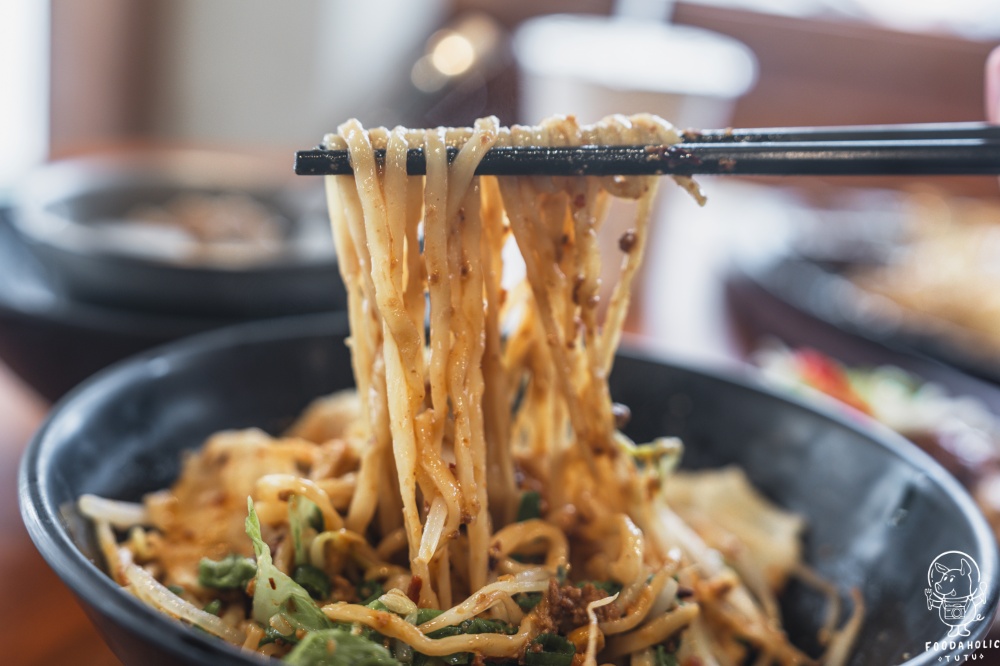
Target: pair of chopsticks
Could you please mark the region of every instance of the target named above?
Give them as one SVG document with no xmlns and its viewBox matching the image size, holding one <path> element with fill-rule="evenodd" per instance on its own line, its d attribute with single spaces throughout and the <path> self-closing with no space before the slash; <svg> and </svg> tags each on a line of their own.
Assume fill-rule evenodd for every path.
<svg viewBox="0 0 1000 666">
<path fill-rule="evenodd" d="M 548 147 L 496 147 L 486 152 L 476 173 L 483 175 L 781 175 L 979 175 L 1000 174 L 1000 127 L 983 123 L 929 124 L 793 128 L 704 130 L 683 132 L 683 142 L 671 145 Z M 346 175 L 352 173 L 348 152 L 317 149 L 296 152 L 295 173 L 301 175 Z M 426 173 L 422 149 L 410 149 L 407 156 L 407 172 L 414 175 Z M 458 150 L 449 148 L 449 159 L 453 159 Z M 376 158 L 384 160 L 384 151 L 376 151 Z"/>
</svg>

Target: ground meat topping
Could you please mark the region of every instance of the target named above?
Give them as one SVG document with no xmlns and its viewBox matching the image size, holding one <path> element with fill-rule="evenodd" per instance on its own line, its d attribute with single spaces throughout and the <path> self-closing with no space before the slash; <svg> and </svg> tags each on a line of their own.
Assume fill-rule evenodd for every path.
<svg viewBox="0 0 1000 666">
<path fill-rule="evenodd" d="M 540 633 L 560 633 L 564 635 L 576 628 L 588 624 L 587 605 L 609 596 L 607 592 L 588 582 L 579 587 L 573 584 L 565 584 L 560 586 L 556 580 L 552 579 L 538 610 L 538 625 Z M 595 609 L 595 613 L 600 623 L 616 619 L 621 616 L 621 610 L 617 604 L 611 603 Z"/>
</svg>

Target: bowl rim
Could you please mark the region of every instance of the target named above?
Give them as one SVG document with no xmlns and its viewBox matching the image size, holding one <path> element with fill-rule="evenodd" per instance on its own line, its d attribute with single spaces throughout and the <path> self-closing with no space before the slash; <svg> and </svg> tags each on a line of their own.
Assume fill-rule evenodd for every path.
<svg viewBox="0 0 1000 666">
<path fill-rule="evenodd" d="M 126 594 L 107 594 L 121 588 L 77 548 L 60 520 L 59 510 L 42 491 L 42 483 L 51 453 L 50 432 L 57 423 L 141 379 L 157 376 L 155 360 L 200 355 L 224 348 L 319 335 L 347 335 L 349 331 L 345 312 L 310 314 L 272 320 L 255 321 L 205 332 L 150 349 L 107 367 L 80 384 L 53 405 L 23 454 L 18 473 L 18 499 L 23 522 L 36 548 L 62 581 L 88 605 L 133 633 L 175 655 L 189 657 L 210 655 L 238 663 L 253 663 L 241 649 L 196 632 L 178 622 L 166 620 L 162 614 Z M 816 401 L 805 395 L 791 395 L 767 384 L 749 368 L 717 367 L 678 358 L 662 350 L 637 344 L 637 339 L 629 338 L 629 348 L 618 351 L 621 357 L 665 365 L 741 389 L 760 393 L 795 410 L 808 412 L 856 434 L 922 473 L 931 483 L 940 487 L 952 500 L 971 529 L 979 554 L 980 579 L 989 581 L 984 607 L 991 609 L 989 618 L 983 619 L 963 642 L 980 640 L 988 630 L 1000 600 L 1000 557 L 995 536 L 967 490 L 929 455 L 890 428 L 872 420 L 851 419 L 832 399 Z M 929 666 L 945 653 L 927 650 L 904 662 L 902 666 Z"/>
<path fill-rule="evenodd" d="M 49 275 L 42 263 L 30 253 L 27 240 L 16 229 L 12 219 L 15 214 L 14 208 L 0 204 L 0 244 L 8 244 L 0 253 L 0 284 L 5 277 L 17 275 L 5 260 L 10 257 L 20 260 L 26 255 L 32 264 L 29 279 L 46 295 L 27 298 L 11 289 L 0 287 L 0 317 L 21 317 L 90 332 L 140 336 L 161 339 L 178 335 L 188 336 L 208 330 L 241 324 L 251 318 L 216 318 L 176 314 L 123 310 L 73 299 L 55 286 L 53 277 Z"/>
<path fill-rule="evenodd" d="M 260 274 L 265 276 L 293 271 L 324 271 L 336 266 L 335 253 L 305 254 L 299 244 L 290 244 L 271 257 L 232 263 L 208 259 L 183 263 L 161 257 L 140 255 L 108 248 L 89 227 L 52 210 L 53 205 L 88 192 L 101 192 L 127 189 L 139 183 L 158 181 L 181 190 L 216 190 L 241 193 L 259 202 L 263 193 L 279 193 L 285 189 L 306 187 L 290 172 L 279 172 L 273 161 L 261 153 L 246 149 L 182 146 L 148 146 L 80 154 L 43 163 L 28 173 L 19 185 L 14 201 L 17 205 L 9 223 L 24 241 L 47 251 L 81 259 L 115 262 L 125 268 L 181 274 L 219 275 Z"/>
</svg>

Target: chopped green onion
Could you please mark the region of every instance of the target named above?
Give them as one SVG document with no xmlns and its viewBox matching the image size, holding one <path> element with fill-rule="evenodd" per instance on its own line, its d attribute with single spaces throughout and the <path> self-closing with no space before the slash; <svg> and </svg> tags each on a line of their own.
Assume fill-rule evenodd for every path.
<svg viewBox="0 0 1000 666">
<path fill-rule="evenodd" d="M 506 622 L 481 618 L 471 618 L 458 624 L 444 627 L 427 634 L 431 638 L 441 638 L 451 636 L 460 635 L 494 633 L 510 635 L 517 633 L 518 628 Z M 442 611 L 430 609 L 420 609 L 417 616 L 417 625 L 429 621 L 443 612 Z"/>
<path fill-rule="evenodd" d="M 524 654 L 524 663 L 528 666 L 570 666 L 576 651 L 574 644 L 561 635 L 549 633 L 539 634 Z M 536 646 L 542 648 L 537 651 Z"/>
<path fill-rule="evenodd" d="M 375 601 L 385 593 L 384 587 L 381 582 L 374 580 L 369 581 L 362 581 L 357 587 L 357 593 L 362 605 L 368 605 Z"/>
<path fill-rule="evenodd" d="M 419 625 L 434 619 L 443 613 L 442 610 L 430 608 L 421 608 L 417 610 L 416 617 L 416 624 Z"/>
<path fill-rule="evenodd" d="M 181 597 L 185 594 L 185 589 L 178 585 L 170 585 L 166 588 L 177 596 Z"/>
<path fill-rule="evenodd" d="M 516 634 L 518 630 L 516 626 L 500 620 L 493 620 L 482 618 L 472 618 L 463 622 L 460 626 L 465 634 L 476 634 L 493 633 L 511 635 Z"/>
<path fill-rule="evenodd" d="M 514 554 L 510 555 L 510 558 L 515 561 L 524 564 L 535 564 L 537 565 L 545 563 L 545 555 L 541 553 L 530 555 Z"/>
<path fill-rule="evenodd" d="M 528 592 L 514 595 L 514 599 L 523 612 L 528 612 L 535 608 L 542 599 L 542 592 Z"/>
<path fill-rule="evenodd" d="M 582 588 L 589 584 L 599 590 L 603 591 L 609 596 L 616 594 L 622 590 L 622 585 L 614 581 L 608 580 L 606 581 L 582 581 L 575 584 L 576 588 Z"/>
<path fill-rule="evenodd" d="M 264 635 L 258 644 L 261 646 L 277 642 L 279 640 L 289 644 L 295 644 L 299 642 L 294 632 L 288 635 L 283 635 L 271 626 L 264 627 Z"/>
<path fill-rule="evenodd" d="M 293 494 L 288 501 L 289 526 L 294 550 L 295 565 L 300 566 L 308 563 L 307 550 L 307 538 L 314 536 L 306 531 L 308 527 L 318 533 L 323 531 L 324 523 L 322 514 L 317 505 L 304 496 Z"/>
<path fill-rule="evenodd" d="M 318 533 L 323 532 L 325 527 L 324 518 L 322 513 L 318 506 L 311 502 L 312 507 L 309 513 L 308 520 L 309 525 Z"/>
<path fill-rule="evenodd" d="M 518 627 L 502 621 L 479 618 L 472 618 L 455 625 L 447 626 L 427 634 L 428 638 L 437 639 L 460 635 L 492 633 L 510 635 L 517 633 Z M 434 658 L 429 658 L 419 653 L 414 654 L 414 666 L 433 666 L 442 662 L 448 666 L 463 666 L 470 663 L 473 655 L 469 652 L 461 652 Z M 415 623 L 419 625 L 431 620 L 440 615 L 443 611 L 435 609 L 421 609 L 417 611 Z"/>
<path fill-rule="evenodd" d="M 256 566 L 253 560 L 235 554 L 231 554 L 218 562 L 207 558 L 202 558 L 198 566 L 198 583 L 204 587 L 218 589 L 243 589 L 256 573 Z"/>
<path fill-rule="evenodd" d="M 208 613 L 218 616 L 221 614 L 222 606 L 222 602 L 218 599 L 214 599 L 204 606 L 203 610 Z"/>
<path fill-rule="evenodd" d="M 678 660 L 673 652 L 668 652 L 666 648 L 662 645 L 657 645 L 654 651 L 654 660 L 655 666 L 678 666 Z"/>
<path fill-rule="evenodd" d="M 536 491 L 528 491 L 522 494 L 519 505 L 516 518 L 518 522 L 541 518 L 541 494 Z"/>
</svg>

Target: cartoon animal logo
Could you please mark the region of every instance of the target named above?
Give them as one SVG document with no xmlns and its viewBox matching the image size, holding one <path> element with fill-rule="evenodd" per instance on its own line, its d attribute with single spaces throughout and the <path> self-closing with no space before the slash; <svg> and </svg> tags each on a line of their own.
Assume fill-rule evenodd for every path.
<svg viewBox="0 0 1000 666">
<path fill-rule="evenodd" d="M 972 557 L 960 551 L 948 551 L 939 555 L 931 564 L 928 571 L 928 587 L 924 589 L 928 610 L 938 609 L 939 617 L 944 624 L 950 627 L 948 637 L 965 637 L 971 635 L 969 624 L 985 619 L 978 611 L 984 603 L 986 587 L 985 582 L 981 581 L 978 565 Z"/>
</svg>

